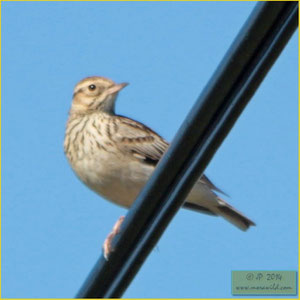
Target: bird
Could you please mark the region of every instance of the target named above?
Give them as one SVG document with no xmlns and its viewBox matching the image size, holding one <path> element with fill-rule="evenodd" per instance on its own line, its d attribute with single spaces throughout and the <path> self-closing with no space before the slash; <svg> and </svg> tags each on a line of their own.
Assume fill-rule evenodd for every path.
<svg viewBox="0 0 300 300">
<path fill-rule="evenodd" d="M 90 76 L 77 83 L 74 89 L 72 102 L 66 126 L 64 144 L 64 152 L 74 172 L 85 185 L 104 198 L 122 207 L 129 208 L 132 204 L 154 170 L 160 159 L 169 147 L 169 143 L 162 137 L 147 126 L 130 118 L 115 113 L 115 105 L 119 92 L 129 84 L 127 83 L 116 83 L 112 80 L 102 76 Z M 233 207 L 217 194 L 225 194 L 209 180 L 207 176 L 203 174 L 197 181 L 184 202 L 183 207 L 214 216 L 220 216 L 244 231 L 256 224 Z M 111 243 L 114 236 L 119 233 L 124 217 L 121 217 L 115 225 L 112 231 L 108 236 L 103 246 L 105 259 L 112 250 Z"/>
</svg>

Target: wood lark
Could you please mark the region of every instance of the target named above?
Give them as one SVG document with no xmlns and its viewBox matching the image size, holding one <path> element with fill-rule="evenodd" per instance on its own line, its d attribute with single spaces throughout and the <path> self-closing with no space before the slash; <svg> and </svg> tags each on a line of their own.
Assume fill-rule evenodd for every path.
<svg viewBox="0 0 300 300">
<path fill-rule="evenodd" d="M 89 77 L 82 80 L 75 86 L 72 103 L 66 128 L 64 144 L 64 151 L 72 168 L 78 177 L 91 189 L 105 198 L 123 207 L 130 207 L 145 184 L 169 145 L 163 138 L 146 126 L 134 120 L 115 114 L 115 102 L 119 91 L 126 87 L 127 83 L 117 84 L 111 80 L 103 77 Z M 247 230 L 254 223 L 218 196 L 215 192 L 222 192 L 203 174 L 189 194 L 183 207 L 207 214 L 221 216 L 242 230 Z M 103 246 L 106 258 L 110 250 L 110 242 L 113 236 L 118 232 L 123 219 L 119 219 Z"/>
</svg>

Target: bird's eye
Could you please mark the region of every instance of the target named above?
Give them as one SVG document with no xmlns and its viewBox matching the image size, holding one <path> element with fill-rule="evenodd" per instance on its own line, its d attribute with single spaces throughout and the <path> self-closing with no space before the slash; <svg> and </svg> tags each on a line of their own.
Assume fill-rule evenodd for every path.
<svg viewBox="0 0 300 300">
<path fill-rule="evenodd" d="M 96 89 L 96 86 L 93 84 L 92 84 L 88 86 L 89 90 L 92 91 Z"/>
</svg>

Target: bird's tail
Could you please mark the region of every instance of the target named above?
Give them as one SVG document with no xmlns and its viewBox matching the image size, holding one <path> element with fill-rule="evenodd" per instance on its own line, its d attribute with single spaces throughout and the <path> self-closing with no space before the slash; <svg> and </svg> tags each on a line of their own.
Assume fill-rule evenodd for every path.
<svg viewBox="0 0 300 300">
<path fill-rule="evenodd" d="M 245 231 L 251 226 L 255 226 L 255 223 L 245 216 L 222 199 L 218 197 L 218 205 L 216 206 L 214 211 L 219 215 L 223 217 L 228 221 L 242 230 Z"/>
</svg>

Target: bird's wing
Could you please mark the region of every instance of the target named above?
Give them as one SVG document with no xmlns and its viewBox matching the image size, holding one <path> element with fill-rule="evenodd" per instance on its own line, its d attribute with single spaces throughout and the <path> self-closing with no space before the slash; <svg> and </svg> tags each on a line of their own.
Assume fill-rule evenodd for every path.
<svg viewBox="0 0 300 300">
<path fill-rule="evenodd" d="M 156 165 L 164 153 L 167 149 L 169 145 L 165 140 L 149 128 L 142 124 L 138 122 L 125 117 L 120 116 L 118 125 L 115 132 L 114 137 L 115 141 L 118 146 L 120 150 L 125 152 L 144 162 L 154 165 Z"/>
<path fill-rule="evenodd" d="M 130 154 L 136 158 L 144 162 L 155 166 L 169 146 L 169 143 L 151 129 L 141 123 L 125 117 L 119 115 L 119 123 L 116 129 L 114 137 L 120 150 Z M 227 195 L 217 187 L 203 174 L 199 180 L 202 183 L 208 186 L 212 190 L 219 192 L 225 195 Z"/>
<path fill-rule="evenodd" d="M 213 184 L 204 173 L 200 178 L 200 182 L 201 182 L 206 185 L 212 190 L 220 193 L 226 196 L 228 196 L 227 194 Z"/>
</svg>

